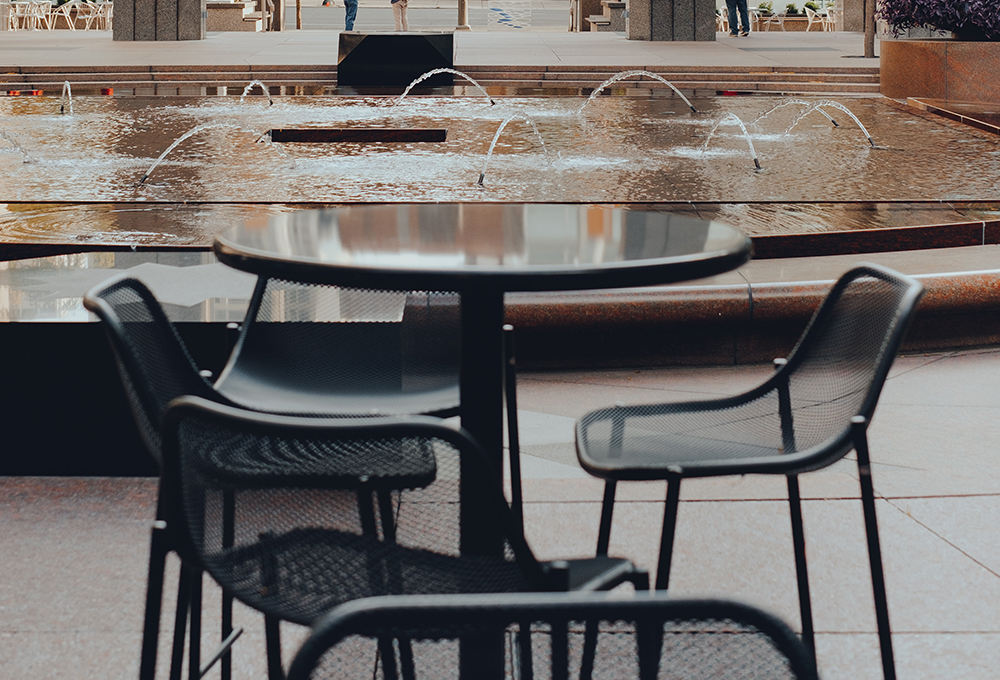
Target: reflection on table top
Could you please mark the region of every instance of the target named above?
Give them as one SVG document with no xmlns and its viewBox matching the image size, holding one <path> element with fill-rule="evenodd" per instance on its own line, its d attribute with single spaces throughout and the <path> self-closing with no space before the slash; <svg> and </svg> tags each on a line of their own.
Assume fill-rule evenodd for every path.
<svg viewBox="0 0 1000 680">
<path fill-rule="evenodd" d="M 434 276 L 441 275 L 439 289 L 462 279 L 513 290 L 571 289 L 575 284 L 586 288 L 608 273 L 642 269 L 647 271 L 642 281 L 623 280 L 612 285 L 639 285 L 677 280 L 667 269 L 681 263 L 701 264 L 718 271 L 735 268 L 749 256 L 750 242 L 742 233 L 722 223 L 653 210 L 587 205 L 529 204 L 398 204 L 394 205 L 366 205 L 298 211 L 244 224 L 226 231 L 217 239 L 216 250 L 223 261 L 251 271 L 283 274 L 309 275 L 310 270 L 325 278 L 334 268 L 341 284 L 356 285 L 367 282 L 349 279 L 354 273 L 410 276 L 412 283 L 429 283 Z M 652 270 L 663 265 L 658 277 Z"/>
<path fill-rule="evenodd" d="M 82 296 L 95 285 L 124 272 L 139 279 L 151 289 L 174 322 L 218 322 L 243 321 L 257 278 L 220 264 L 210 252 L 123 253 L 119 252 L 86 253 L 0 262 L 0 322 L 94 322 L 97 318 L 83 307 Z"/>
</svg>

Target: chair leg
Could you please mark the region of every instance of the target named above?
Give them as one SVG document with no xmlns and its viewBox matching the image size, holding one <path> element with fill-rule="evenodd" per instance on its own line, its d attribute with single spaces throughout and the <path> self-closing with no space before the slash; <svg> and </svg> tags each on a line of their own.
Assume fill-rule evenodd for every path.
<svg viewBox="0 0 1000 680">
<path fill-rule="evenodd" d="M 516 382 L 516 362 L 514 342 L 514 329 L 512 325 L 506 323 L 503 327 L 504 343 L 504 394 L 507 419 L 508 439 L 508 450 L 511 481 L 511 508 L 518 526 L 524 531 L 522 485 L 520 463 L 519 432 L 517 413 Z"/>
<path fill-rule="evenodd" d="M 190 620 L 190 634 L 188 676 L 190 680 L 200 680 L 201 623 L 203 580 L 203 575 L 201 571 L 192 569 L 191 597 L 189 606 Z"/>
<path fill-rule="evenodd" d="M 224 494 L 223 523 L 223 548 L 229 548 L 233 546 L 235 537 L 235 496 L 233 490 L 226 490 Z M 221 600 L 221 640 L 226 641 L 233 631 L 232 622 L 234 597 L 224 590 Z M 231 680 L 232 670 L 232 654 L 231 648 L 226 650 L 220 661 L 221 680 Z"/>
<path fill-rule="evenodd" d="M 807 567 L 800 496 L 797 476 L 790 474 L 787 478 L 791 523 L 794 549 L 803 642 L 815 658 L 815 641 Z"/>
<path fill-rule="evenodd" d="M 599 532 L 596 556 L 604 556 L 608 555 L 611 528 L 613 515 L 614 503 L 616 492 L 616 480 L 606 480 L 600 520 Z"/>
<path fill-rule="evenodd" d="M 284 676 L 281 658 L 280 631 L 280 622 L 277 618 L 269 616 L 265 616 L 266 650 L 267 654 L 268 676 L 268 680 L 284 680 Z"/>
<path fill-rule="evenodd" d="M 656 590 L 667 590 L 668 586 L 672 557 L 672 551 L 675 533 L 681 481 L 681 476 L 671 475 L 667 480 L 667 491 L 664 512 L 664 518 L 661 537 L 660 554 L 657 569 L 655 585 Z"/>
<path fill-rule="evenodd" d="M 180 568 L 180 575 L 178 583 L 177 603 L 175 613 L 174 634 L 172 644 L 172 651 L 170 673 L 170 680 L 180 680 L 182 672 L 185 636 L 191 592 L 191 572 L 183 563 Z"/>
<path fill-rule="evenodd" d="M 877 622 L 884 680 L 895 680 L 896 676 L 883 568 L 878 530 L 869 452 L 866 433 L 867 421 L 862 416 L 855 416 L 852 420 L 855 448 L 857 454 L 861 491 L 861 498 L 863 507 Z"/>
<path fill-rule="evenodd" d="M 158 519 L 154 524 L 151 532 L 149 565 L 148 565 L 147 588 L 139 676 L 140 680 L 154 680 L 157 654 L 158 637 L 162 605 L 162 597 L 166 558 L 169 551 L 169 543 L 166 523 Z"/>
</svg>

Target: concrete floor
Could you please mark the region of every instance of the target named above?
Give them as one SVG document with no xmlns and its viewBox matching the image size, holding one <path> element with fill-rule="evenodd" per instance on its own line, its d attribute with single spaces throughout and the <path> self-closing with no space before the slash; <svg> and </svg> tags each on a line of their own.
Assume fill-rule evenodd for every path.
<svg viewBox="0 0 1000 680">
<path fill-rule="evenodd" d="M 1000 462 L 993 443 L 1000 434 L 1000 348 L 898 358 L 870 430 L 874 476 L 899 677 L 909 680 L 994 677 L 1000 658 L 1000 550 L 992 533 L 1000 517 Z M 147 479 L 67 478 L 0 478 L 0 667 L 4 678 L 42 680 L 49 678 L 134 678 L 137 672 L 149 525 L 154 512 L 155 482 Z M 632 403 L 692 399 L 737 392 L 767 376 L 770 366 L 522 374 L 519 385 L 528 539 L 540 558 L 586 556 L 594 551 L 602 486 L 576 466 L 572 438 L 574 420 L 590 409 L 620 401 Z M 678 596 L 723 595 L 761 605 L 798 627 L 794 570 L 784 482 L 779 478 L 747 477 L 687 481 L 683 487 L 672 589 Z M 855 463 L 845 460 L 801 479 L 820 670 L 825 680 L 865 680 L 881 677 Z M 664 490 L 662 483 L 634 483 L 620 488 L 611 551 L 654 569 Z M 236 644 L 236 678 L 265 678 L 261 617 L 239 608 L 236 622 L 247 630 Z M 217 635 L 217 591 L 207 589 L 205 646 Z M 289 660 L 306 631 L 287 625 L 284 642 Z M 166 658 L 172 594 L 168 592 L 160 659 Z"/>
</svg>

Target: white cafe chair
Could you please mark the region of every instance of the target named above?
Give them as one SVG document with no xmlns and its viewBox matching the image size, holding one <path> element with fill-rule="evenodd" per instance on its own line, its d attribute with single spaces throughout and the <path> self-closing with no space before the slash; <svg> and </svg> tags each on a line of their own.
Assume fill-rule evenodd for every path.
<svg viewBox="0 0 1000 680">
<path fill-rule="evenodd" d="M 806 6 L 804 9 L 807 19 L 807 25 L 805 30 L 808 32 L 813 24 L 819 24 L 820 30 L 824 31 L 828 30 L 826 18 Z"/>
<path fill-rule="evenodd" d="M 769 31 L 771 26 L 774 25 L 780 26 L 781 30 L 785 32 L 784 21 L 786 17 L 787 10 L 782 10 L 782 11 L 774 13 L 766 17 L 762 17 L 763 26 L 765 31 Z"/>
</svg>

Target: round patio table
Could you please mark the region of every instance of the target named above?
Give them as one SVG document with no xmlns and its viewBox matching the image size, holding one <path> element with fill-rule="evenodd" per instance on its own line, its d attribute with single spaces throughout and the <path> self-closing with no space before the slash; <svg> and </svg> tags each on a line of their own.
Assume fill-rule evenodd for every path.
<svg viewBox="0 0 1000 680">
<path fill-rule="evenodd" d="M 297 211 L 231 228 L 216 238 L 214 251 L 222 262 L 250 273 L 287 280 L 373 289 L 458 291 L 461 303 L 460 413 L 462 425 L 483 445 L 498 476 L 503 470 L 503 353 L 504 293 L 513 292 L 622 288 L 671 283 L 709 276 L 736 268 L 750 258 L 752 244 L 744 234 L 722 223 L 640 207 L 539 204 L 393 204 L 361 205 Z"/>
</svg>

